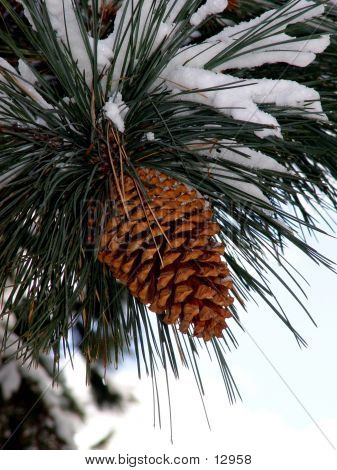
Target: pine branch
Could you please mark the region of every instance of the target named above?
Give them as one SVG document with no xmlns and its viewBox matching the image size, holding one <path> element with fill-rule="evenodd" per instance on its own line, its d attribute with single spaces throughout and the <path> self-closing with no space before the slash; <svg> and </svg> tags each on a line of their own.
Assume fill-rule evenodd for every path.
<svg viewBox="0 0 337 470">
<path fill-rule="evenodd" d="M 90 7 L 87 2 L 22 1 L 24 11 L 7 0 L 0 1 L 7 18 L 0 31 L 5 56 L 0 62 L 0 291 L 7 294 L 1 315 L 15 315 L 18 355 L 36 362 L 41 351 L 54 353 L 56 364 L 62 354 L 71 351 L 71 332 L 80 327 L 84 337 L 81 346 L 89 362 L 119 363 L 125 349 L 135 351 L 139 373 L 150 374 L 155 385 L 157 367 L 170 368 L 177 377 L 181 365 L 191 368 L 202 393 L 197 355 L 203 341 L 194 337 L 191 328 L 185 340 L 175 325 L 168 327 L 166 314 L 159 311 L 156 324 L 143 301 L 129 292 L 129 284 L 99 261 L 106 228 L 115 215 L 117 206 L 128 220 L 125 180 L 132 181 L 144 208 L 151 203 L 146 184 L 139 175 L 139 169 L 153 169 L 190 189 L 195 188 L 210 205 L 221 232 L 212 239 L 226 245 L 225 258 L 232 275 L 237 305 L 258 295 L 291 331 L 298 342 L 305 343 L 283 311 L 269 284 L 274 277 L 306 311 L 297 291 L 302 291 L 300 276 L 287 261 L 283 251 L 292 244 L 316 262 L 334 270 L 333 264 L 309 245 L 304 233 L 323 233 L 321 222 L 328 207 L 336 208 L 336 112 L 334 104 L 336 69 L 336 41 L 333 17 L 314 2 L 299 0 L 282 3 L 268 1 L 240 2 L 240 8 L 215 12 L 201 1 L 113 2 L 108 14 L 95 0 Z M 231 402 L 237 393 L 222 350 L 237 342 L 227 327 L 222 338 L 212 338 L 211 345 L 220 367 Z M 227 28 L 225 20 L 247 20 L 264 12 L 258 19 Z M 240 324 L 236 305 L 227 307 L 235 321 Z M 270 266 L 270 256 L 280 264 L 277 271 Z M 332 33 L 331 46 L 323 53 L 329 42 L 325 32 Z M 158 230 L 162 228 L 159 217 L 155 217 Z"/>
</svg>

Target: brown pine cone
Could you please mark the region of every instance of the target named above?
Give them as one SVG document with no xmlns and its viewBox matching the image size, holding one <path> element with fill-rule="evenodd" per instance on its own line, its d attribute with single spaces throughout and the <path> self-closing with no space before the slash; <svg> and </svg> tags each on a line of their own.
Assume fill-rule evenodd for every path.
<svg viewBox="0 0 337 470">
<path fill-rule="evenodd" d="M 169 325 L 179 322 L 181 332 L 187 333 L 191 324 L 194 326 L 194 335 L 208 340 L 215 336 L 221 337 L 223 329 L 227 327 L 225 319 L 231 316 L 228 306 L 232 304 L 234 299 L 228 294 L 232 284 L 227 266 L 221 258 L 225 248 L 212 238 L 219 232 L 219 225 L 213 221 L 213 213 L 207 201 L 193 189 L 158 171 L 144 168 L 136 170 L 141 184 L 128 175 L 120 185 L 124 201 L 116 194 L 117 205 L 116 209 L 117 215 L 109 219 L 100 241 L 99 261 L 108 265 L 115 278 L 127 285 L 131 293 L 152 311 L 158 314 L 165 314 L 163 321 Z"/>
</svg>

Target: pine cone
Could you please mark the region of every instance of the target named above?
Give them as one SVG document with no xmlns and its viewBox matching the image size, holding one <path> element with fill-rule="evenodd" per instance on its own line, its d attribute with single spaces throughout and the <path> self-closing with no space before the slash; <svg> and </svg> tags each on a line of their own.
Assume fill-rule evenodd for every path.
<svg viewBox="0 0 337 470">
<path fill-rule="evenodd" d="M 227 265 L 220 259 L 225 247 L 211 238 L 219 232 L 219 226 L 212 221 L 213 213 L 208 203 L 196 191 L 158 171 L 150 169 L 138 169 L 137 173 L 142 185 L 130 176 L 125 176 L 120 188 L 124 192 L 123 201 L 116 195 L 117 204 L 116 211 L 117 215 L 109 219 L 100 241 L 99 261 L 108 265 L 115 278 L 127 285 L 131 293 L 152 311 L 158 314 L 165 314 L 163 321 L 168 324 L 180 323 L 180 331 L 187 333 L 191 324 L 194 324 L 194 335 L 208 340 L 215 336 L 221 337 L 223 329 L 227 326 L 225 320 L 231 316 L 228 307 L 234 300 L 229 294 L 229 290 L 232 286 Z M 141 194 L 145 188 L 147 194 Z"/>
</svg>

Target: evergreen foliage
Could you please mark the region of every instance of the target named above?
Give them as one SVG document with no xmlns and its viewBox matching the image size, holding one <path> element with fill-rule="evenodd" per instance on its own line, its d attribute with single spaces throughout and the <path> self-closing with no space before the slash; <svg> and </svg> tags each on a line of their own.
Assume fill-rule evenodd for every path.
<svg viewBox="0 0 337 470">
<path fill-rule="evenodd" d="M 331 36 L 331 45 L 306 68 L 279 63 L 235 69 L 229 73 L 238 80 L 226 86 L 240 103 L 240 95 L 246 86 L 245 81 L 266 78 L 291 80 L 319 91 L 324 112 L 329 119 L 307 119 L 315 99 L 301 107 L 263 103 L 258 107 L 277 119 L 282 131 L 283 139 L 270 135 L 262 139 L 258 133 L 273 125 L 235 119 L 195 98 L 217 88 L 207 86 L 176 92 L 161 86 L 161 74 L 185 44 L 201 44 L 204 39 L 220 32 L 228 22 L 246 21 L 276 7 L 273 18 L 253 27 L 246 35 L 207 62 L 204 68 L 210 71 L 243 54 L 244 50 L 278 34 L 280 26 L 290 22 L 288 9 L 303 1 L 238 0 L 238 6 L 207 18 L 198 28 L 190 24 L 191 15 L 205 2 L 198 0 L 183 1 L 175 16 L 175 32 L 156 44 L 156 35 L 167 16 L 166 1 L 158 0 L 150 10 L 145 27 L 140 31 L 141 10 L 147 2 L 138 1 L 126 27 L 121 18 L 114 42 L 114 53 L 107 69 L 99 70 L 99 41 L 109 38 L 116 25 L 116 12 L 121 2 L 109 2 L 109 10 L 101 9 L 99 2 L 77 1 L 74 5 L 85 54 L 89 57 L 92 79 L 88 87 L 88 77 L 79 66 L 71 43 L 62 42 L 56 34 L 45 2 L 38 0 L 21 1 L 33 23 L 33 29 L 17 2 L 0 0 L 2 7 L 1 56 L 16 68 L 18 58 L 29 65 L 35 81 L 34 87 L 1 62 L 0 109 L 0 290 L 5 297 L 1 316 L 5 320 L 14 315 L 16 319 L 17 355 L 27 361 L 38 361 L 41 352 L 53 352 L 56 368 L 62 352 L 72 355 L 73 333 L 79 328 L 83 335 L 81 347 L 89 363 L 97 360 L 118 365 L 126 349 L 135 351 L 139 369 L 152 376 L 155 389 L 158 365 L 178 376 L 180 364 L 191 367 L 201 392 L 202 384 L 198 369 L 199 350 L 211 347 L 218 360 L 230 400 L 234 400 L 237 390 L 225 359 L 225 351 L 238 345 L 229 327 L 221 340 L 214 337 L 208 347 L 192 335 L 182 336 L 176 326 L 169 327 L 153 315 L 123 287 L 97 259 L 102 223 L 111 211 L 112 173 L 122 171 L 137 179 L 136 167 L 154 168 L 196 189 L 211 203 L 221 230 L 220 239 L 226 246 L 225 256 L 234 281 L 236 305 L 243 304 L 249 310 L 249 298 L 261 298 L 290 330 L 300 344 L 305 344 L 270 287 L 270 280 L 275 277 L 307 312 L 300 298 L 302 280 L 296 266 L 291 266 L 283 252 L 287 246 L 295 246 L 318 263 L 334 269 L 333 264 L 309 245 L 306 235 L 321 231 L 326 212 L 337 207 L 336 181 L 337 173 L 337 110 L 335 105 L 336 57 L 336 14 L 328 6 L 324 15 L 297 23 L 298 11 L 293 14 L 287 32 L 295 39 L 278 43 L 280 50 L 287 49 L 288 42 L 319 40 L 327 31 Z M 128 109 L 125 119 L 125 132 L 119 132 L 104 114 L 104 104 L 119 91 Z M 267 155 L 286 170 L 249 166 L 238 157 L 250 158 L 247 148 Z M 203 148 L 211 143 L 220 151 L 232 151 L 239 159 L 220 159 L 215 154 L 205 155 Z M 302 14 L 309 13 L 317 4 L 303 2 Z M 240 324 L 237 308 L 232 307 L 233 319 Z M 119 66 L 122 72 L 116 85 L 114 75 Z M 270 257 L 278 262 L 277 271 L 270 265 Z M 96 224 L 90 225 L 93 206 Z M 131 35 L 125 47 L 125 30 Z M 143 138 L 152 132 L 156 139 Z M 2 346 L 6 350 L 6 336 Z"/>
</svg>

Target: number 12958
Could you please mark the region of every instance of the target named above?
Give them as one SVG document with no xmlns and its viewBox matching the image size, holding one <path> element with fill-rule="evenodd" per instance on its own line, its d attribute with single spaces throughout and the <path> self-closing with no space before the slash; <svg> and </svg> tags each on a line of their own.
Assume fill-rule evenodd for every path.
<svg viewBox="0 0 337 470">
<path fill-rule="evenodd" d="M 216 462 L 216 464 L 251 464 L 252 460 L 252 459 L 251 455 L 245 455 L 237 454 L 239 455 L 230 454 L 228 455 L 217 455 L 214 457 Z"/>
</svg>

